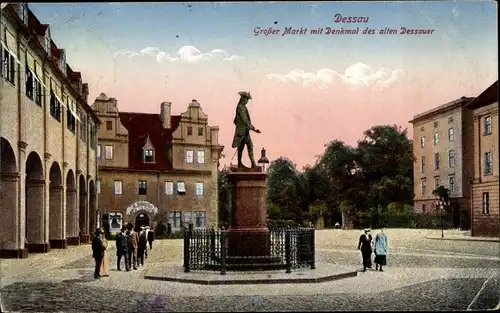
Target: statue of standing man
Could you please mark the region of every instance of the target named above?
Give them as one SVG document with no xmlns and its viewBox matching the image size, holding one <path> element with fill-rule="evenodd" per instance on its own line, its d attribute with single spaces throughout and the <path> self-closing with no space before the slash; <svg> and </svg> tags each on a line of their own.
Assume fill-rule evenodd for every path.
<svg viewBox="0 0 500 313">
<path fill-rule="evenodd" d="M 251 123 L 250 115 L 246 106 L 248 100 L 252 99 L 250 93 L 246 92 L 239 92 L 240 98 L 239 102 L 236 109 L 236 115 L 234 119 L 234 124 L 236 125 L 235 132 L 232 145 L 233 148 L 237 148 L 238 158 L 238 167 L 245 167 L 242 163 L 242 156 L 245 146 L 247 147 L 249 158 L 251 162 L 251 167 L 254 168 L 258 165 L 255 163 L 253 151 L 253 144 L 250 135 L 250 131 L 254 131 L 257 133 L 261 133 L 260 130 L 256 129 Z"/>
</svg>

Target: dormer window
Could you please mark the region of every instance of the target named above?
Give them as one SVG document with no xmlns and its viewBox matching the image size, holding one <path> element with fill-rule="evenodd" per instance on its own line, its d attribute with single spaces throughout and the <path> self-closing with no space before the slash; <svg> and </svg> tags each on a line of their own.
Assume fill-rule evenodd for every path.
<svg viewBox="0 0 500 313">
<path fill-rule="evenodd" d="M 27 3 L 23 3 L 22 5 L 21 3 L 21 18 L 24 25 L 27 26 L 28 24 L 28 5 Z"/>
<path fill-rule="evenodd" d="M 51 54 L 51 41 L 48 29 L 47 28 L 47 32 L 45 36 L 45 47 L 46 51 L 50 58 Z"/>
<path fill-rule="evenodd" d="M 143 159 L 144 163 L 154 163 L 153 149 L 144 149 L 143 152 Z"/>
<path fill-rule="evenodd" d="M 59 59 L 59 64 L 61 71 L 63 71 L 64 73 L 66 65 L 65 54 L 64 52 L 61 52 L 60 61 Z"/>
</svg>

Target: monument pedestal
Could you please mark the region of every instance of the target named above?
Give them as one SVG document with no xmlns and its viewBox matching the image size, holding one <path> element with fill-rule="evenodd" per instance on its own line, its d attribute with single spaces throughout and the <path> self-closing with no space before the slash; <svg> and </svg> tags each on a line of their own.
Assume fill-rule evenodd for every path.
<svg viewBox="0 0 500 313">
<path fill-rule="evenodd" d="M 267 187 L 267 174 L 263 172 L 260 167 L 255 168 L 231 168 L 231 170 L 227 175 L 229 183 L 231 187 L 232 204 L 231 209 L 231 225 L 226 232 L 227 236 L 228 249 L 227 262 L 228 266 L 233 265 L 268 264 L 274 263 L 270 255 L 271 247 L 271 242 L 269 230 L 266 221 L 267 211 L 266 207 Z"/>
</svg>

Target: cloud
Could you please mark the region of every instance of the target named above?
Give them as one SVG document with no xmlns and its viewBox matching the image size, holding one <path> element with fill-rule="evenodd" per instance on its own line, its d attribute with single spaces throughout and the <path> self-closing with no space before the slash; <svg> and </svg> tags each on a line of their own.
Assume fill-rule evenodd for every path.
<svg viewBox="0 0 500 313">
<path fill-rule="evenodd" d="M 170 54 L 155 47 L 147 47 L 138 52 L 134 51 L 122 51 L 115 53 L 115 57 L 125 57 L 129 59 L 133 59 L 139 57 L 150 57 L 155 58 L 157 62 L 162 64 L 172 62 L 184 62 L 193 64 L 204 61 L 217 60 L 229 61 L 230 62 L 243 60 L 243 57 L 236 55 L 230 55 L 225 51 L 221 49 L 215 49 L 209 52 L 203 53 L 194 46 L 187 45 L 180 48 L 175 56 L 170 55 Z"/>
<path fill-rule="evenodd" d="M 349 86 L 353 89 L 357 89 L 363 87 L 371 87 L 373 91 L 380 90 L 402 82 L 404 78 L 404 71 L 400 69 L 394 70 L 386 68 L 381 68 L 375 72 L 367 65 L 363 63 L 357 63 L 347 68 L 343 74 L 341 74 L 329 68 L 322 68 L 315 73 L 311 73 L 298 69 L 291 70 L 288 74 L 269 74 L 265 76 L 269 79 L 274 80 L 284 83 L 293 82 L 300 83 L 305 87 L 311 87 L 320 89 L 324 89 L 335 82 L 340 82 Z"/>
</svg>

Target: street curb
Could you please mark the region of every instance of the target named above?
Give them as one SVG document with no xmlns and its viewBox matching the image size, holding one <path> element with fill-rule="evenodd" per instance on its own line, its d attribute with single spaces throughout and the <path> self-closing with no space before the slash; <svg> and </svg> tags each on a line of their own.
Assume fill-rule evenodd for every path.
<svg viewBox="0 0 500 313">
<path fill-rule="evenodd" d="M 166 281 L 195 284 L 204 285 L 238 285 L 261 284 L 287 284 L 310 283 L 319 283 L 338 280 L 349 278 L 358 276 L 358 271 L 352 271 L 338 274 L 315 278 L 292 278 L 270 279 L 233 279 L 229 278 L 225 279 L 197 279 L 179 278 L 162 276 L 144 275 L 144 279 L 162 281 Z"/>
<path fill-rule="evenodd" d="M 424 238 L 427 239 L 437 240 L 456 241 L 460 241 L 479 242 L 493 242 L 500 243 L 500 239 L 493 239 L 495 238 L 489 239 L 480 239 L 462 238 L 448 238 L 430 237 L 428 236 Z"/>
</svg>

